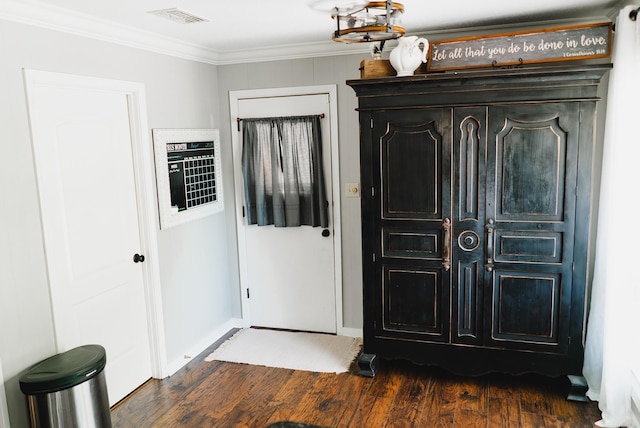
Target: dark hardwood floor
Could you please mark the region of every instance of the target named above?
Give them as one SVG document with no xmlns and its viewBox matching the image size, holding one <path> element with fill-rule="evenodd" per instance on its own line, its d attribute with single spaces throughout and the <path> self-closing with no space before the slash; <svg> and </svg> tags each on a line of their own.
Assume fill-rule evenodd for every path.
<svg viewBox="0 0 640 428">
<path fill-rule="evenodd" d="M 576 403 L 565 400 L 569 386 L 567 379 L 552 379 L 531 375 L 521 376 L 489 375 L 475 378 L 459 377 L 437 369 L 418 366 L 402 361 L 382 361 L 379 374 L 373 379 L 358 376 L 355 364 L 349 373 L 335 375 L 203 360 L 219 344 L 216 343 L 171 377 L 160 381 L 152 379 L 114 407 L 112 413 L 113 428 L 174 427 L 265 427 L 275 422 L 290 421 L 326 427 L 489 427 L 592 427 L 601 416 L 596 403 Z"/>
</svg>

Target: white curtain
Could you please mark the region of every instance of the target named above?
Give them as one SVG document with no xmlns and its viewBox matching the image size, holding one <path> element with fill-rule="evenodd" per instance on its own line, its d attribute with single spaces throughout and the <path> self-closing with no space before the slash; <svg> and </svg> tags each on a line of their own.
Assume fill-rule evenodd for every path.
<svg viewBox="0 0 640 428">
<path fill-rule="evenodd" d="M 630 411 L 631 397 L 631 374 L 634 369 L 640 375 L 640 280 L 639 267 L 640 231 L 638 217 L 640 213 L 640 94 L 640 32 L 638 22 L 630 19 L 630 14 L 637 6 L 629 6 L 621 10 L 617 20 L 612 54 L 614 67 L 610 75 L 607 108 L 594 275 L 592 295 L 586 342 L 584 374 L 589 386 L 588 397 L 599 402 L 602 418 L 596 425 L 604 427 L 631 426 Z"/>
</svg>

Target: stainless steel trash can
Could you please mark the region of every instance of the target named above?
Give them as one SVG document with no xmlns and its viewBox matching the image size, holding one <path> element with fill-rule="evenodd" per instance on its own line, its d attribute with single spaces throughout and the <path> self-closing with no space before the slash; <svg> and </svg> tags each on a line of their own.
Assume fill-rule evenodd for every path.
<svg viewBox="0 0 640 428">
<path fill-rule="evenodd" d="M 31 367 L 19 380 L 21 390 L 28 398 L 32 428 L 66 428 L 70 427 L 89 428 L 111 428 L 111 418 L 104 369 L 106 362 L 106 351 L 101 345 L 85 345 L 51 357 Z"/>
</svg>

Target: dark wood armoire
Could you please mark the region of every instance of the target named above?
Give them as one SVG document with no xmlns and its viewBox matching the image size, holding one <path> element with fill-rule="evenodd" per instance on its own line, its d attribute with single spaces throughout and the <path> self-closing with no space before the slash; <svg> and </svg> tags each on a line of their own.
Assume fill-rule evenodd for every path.
<svg viewBox="0 0 640 428">
<path fill-rule="evenodd" d="M 538 373 L 554 377 L 568 375 L 572 385 L 568 398 L 582 400 L 587 387 L 582 376 L 583 348 L 588 302 L 588 265 L 592 226 L 592 194 L 596 132 L 595 121 L 598 85 L 610 64 L 585 64 L 453 72 L 399 78 L 395 77 L 347 81 L 358 96 L 360 135 L 364 302 L 364 351 L 359 360 L 362 375 L 375 376 L 377 359 L 405 358 L 416 363 L 439 366 L 459 374 L 477 375 L 495 371 L 513 374 Z"/>
</svg>

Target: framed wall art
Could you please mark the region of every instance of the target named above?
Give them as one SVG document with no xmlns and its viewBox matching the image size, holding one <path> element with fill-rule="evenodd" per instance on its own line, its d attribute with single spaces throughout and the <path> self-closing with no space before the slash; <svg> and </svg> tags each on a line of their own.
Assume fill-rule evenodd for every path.
<svg viewBox="0 0 640 428">
<path fill-rule="evenodd" d="M 430 43 L 431 55 L 427 68 L 429 72 L 483 67 L 498 67 L 578 60 L 587 60 L 611 57 L 612 35 L 612 23 L 606 22 L 560 27 L 530 30 L 466 38 L 437 41 Z"/>
<path fill-rule="evenodd" d="M 152 129 L 155 156 L 157 188 L 161 230 L 220 212 L 224 209 L 223 200 L 219 133 L 218 129 Z"/>
</svg>

